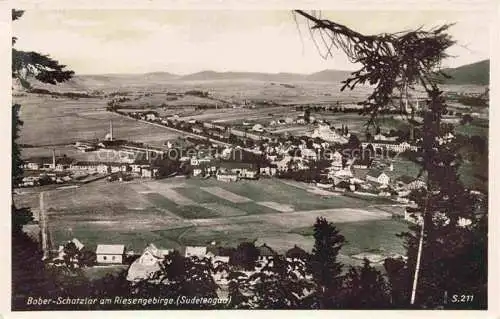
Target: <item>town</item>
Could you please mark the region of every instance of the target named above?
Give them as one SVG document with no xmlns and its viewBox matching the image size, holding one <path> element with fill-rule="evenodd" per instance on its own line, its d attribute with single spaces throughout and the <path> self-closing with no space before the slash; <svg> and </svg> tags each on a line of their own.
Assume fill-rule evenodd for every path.
<svg viewBox="0 0 500 319">
<path fill-rule="evenodd" d="M 14 31 L 12 55 L 12 308 L 17 310 L 258 309 L 482 309 L 486 307 L 489 188 L 489 62 L 487 55 L 450 56 L 448 48 L 463 49 L 456 45 L 453 19 L 441 18 L 442 27 L 403 29 L 400 19 L 381 17 L 395 27 L 378 29 L 366 21 L 378 21 L 376 11 L 359 20 L 360 12 L 339 24 L 333 12 L 294 10 L 290 12 L 210 12 L 209 17 L 187 10 L 174 15 L 166 10 L 121 11 L 113 10 L 85 16 L 75 11 L 11 10 Z M 75 47 L 65 51 L 44 38 L 55 30 L 65 30 Z M 467 293 L 469 304 L 454 304 L 458 292 Z M 324 62 L 304 50 L 313 43 Z M 432 18 L 417 11 L 412 24 Z M 480 22 L 464 12 L 461 23 Z M 314 43 L 303 42 L 303 27 Z M 481 39 L 483 29 L 473 34 Z M 482 41 L 467 39 L 476 46 Z"/>
</svg>

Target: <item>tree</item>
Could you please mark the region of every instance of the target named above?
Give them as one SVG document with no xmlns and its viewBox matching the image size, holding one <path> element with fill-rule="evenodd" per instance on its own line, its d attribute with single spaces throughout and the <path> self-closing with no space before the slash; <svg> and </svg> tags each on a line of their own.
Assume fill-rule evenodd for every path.
<svg viewBox="0 0 500 319">
<path fill-rule="evenodd" d="M 25 234 L 22 229 L 24 225 L 32 220 L 31 211 L 27 208 L 18 208 L 13 205 L 11 210 L 12 218 L 12 303 L 13 309 L 26 309 L 26 297 L 36 295 L 47 295 L 56 288 L 54 283 L 45 271 L 45 267 L 42 260 L 43 254 L 38 244 Z M 30 88 L 29 80 L 32 75 L 38 80 L 45 83 L 55 84 L 69 79 L 73 75 L 73 71 L 64 71 L 65 66 L 47 56 L 34 52 L 24 52 L 12 48 L 12 76 L 14 81 L 18 81 L 26 89 Z M 17 141 L 22 123 L 19 117 L 20 104 L 12 104 L 12 188 L 16 187 L 21 179 L 23 174 L 20 148 Z M 17 20 L 23 15 L 24 11 L 12 10 L 12 21 Z M 12 45 L 14 46 L 18 38 L 12 37 Z"/>
<path fill-rule="evenodd" d="M 352 61 L 360 63 L 362 67 L 345 80 L 342 89 L 353 89 L 360 84 L 370 84 L 375 86 L 368 98 L 358 104 L 364 106 L 361 113 L 369 116 L 366 127 L 375 125 L 377 116 L 392 106 L 395 92 L 399 93 L 400 101 L 400 113 L 405 114 L 405 100 L 411 99 L 410 92 L 417 85 L 423 88 L 427 95 L 426 107 L 419 112 L 423 120 L 410 119 L 411 124 L 420 129 L 422 141 L 421 156 L 416 158 L 421 167 L 420 175 L 427 174 L 427 189 L 414 199 L 418 206 L 417 211 L 422 217 L 422 224 L 410 226 L 410 231 L 404 234 L 407 247 L 408 270 L 412 278 L 410 304 L 420 307 L 440 307 L 443 303 L 443 296 L 460 281 L 465 266 L 450 262 L 459 256 L 465 259 L 461 264 L 469 264 L 470 258 L 462 254 L 466 243 L 470 243 L 470 237 L 463 227 L 457 225 L 461 217 L 472 220 L 471 229 L 479 229 L 474 201 L 458 179 L 458 169 L 460 161 L 455 143 L 438 144 L 442 123 L 442 117 L 446 112 L 447 107 L 437 79 L 440 75 L 447 77 L 440 69 L 441 61 L 448 56 L 446 52 L 455 42 L 447 32 L 450 25 L 445 25 L 429 30 L 420 29 L 391 34 L 363 35 L 342 25 L 297 9 L 296 13 L 313 22 L 312 29 L 317 30 L 325 40 L 326 56 L 332 56 L 331 47 L 340 48 Z M 482 286 L 479 277 L 474 286 Z"/>
<path fill-rule="evenodd" d="M 74 269 L 78 259 L 79 251 L 75 244 L 74 243 L 70 241 L 63 246 L 64 257 L 63 258 L 65 263 L 70 269 Z"/>
<path fill-rule="evenodd" d="M 369 132 L 367 131 L 365 134 L 365 138 L 367 142 L 372 142 L 373 140 L 373 135 Z"/>
<path fill-rule="evenodd" d="M 361 147 L 361 143 L 359 139 L 355 134 L 351 134 L 349 138 L 347 145 L 346 143 L 346 148 L 351 150 L 360 149 Z"/>
<path fill-rule="evenodd" d="M 309 107 L 305 109 L 304 114 L 304 120 L 307 122 L 305 123 L 310 123 L 310 117 L 311 111 Z"/>
<path fill-rule="evenodd" d="M 200 297 L 213 298 L 217 297 L 217 286 L 213 278 L 213 268 L 211 262 L 208 258 L 189 257 L 185 257 L 175 250 L 173 253 L 169 254 L 163 262 L 160 270 L 147 279 L 136 283 L 132 286 L 131 296 L 146 298 L 157 296 L 176 298 L 179 296 L 192 297 Z M 206 309 L 213 308 L 213 305 L 207 304 L 188 304 L 184 305 L 178 305 L 179 308 L 194 309 Z"/>
<path fill-rule="evenodd" d="M 299 260 L 288 261 L 284 256 L 277 255 L 273 257 L 272 261 L 264 266 L 262 270 L 251 275 L 249 279 L 251 294 L 253 298 L 251 304 L 253 308 L 262 309 L 298 309 L 304 307 L 303 301 L 314 287 L 305 277 L 306 273 L 306 267 L 304 262 Z"/>
<path fill-rule="evenodd" d="M 343 296 L 343 307 L 350 309 L 382 309 L 391 307 L 389 288 L 388 284 L 380 272 L 371 266 L 369 261 L 365 258 L 363 265 L 360 269 L 351 266 L 344 279 Z"/>
<path fill-rule="evenodd" d="M 97 261 L 97 257 L 95 252 L 91 250 L 86 247 L 84 247 L 79 251 L 78 258 L 78 263 L 79 267 L 90 267 L 95 265 Z"/>
<path fill-rule="evenodd" d="M 464 114 L 461 119 L 460 122 L 461 125 L 466 125 L 472 123 L 473 118 L 472 117 L 470 114 Z"/>
<path fill-rule="evenodd" d="M 238 245 L 230 261 L 230 264 L 236 266 L 240 267 L 245 270 L 252 270 L 256 267 L 256 262 L 259 256 L 259 251 L 256 246 L 254 242 L 243 242 Z"/>
<path fill-rule="evenodd" d="M 318 217 L 314 226 L 314 236 L 315 242 L 309 263 L 309 267 L 308 271 L 312 274 L 315 285 L 315 299 L 314 306 L 322 309 L 327 308 L 335 308 L 340 306 L 339 294 L 342 283 L 342 279 L 341 275 L 343 265 L 337 261 L 337 257 L 340 250 L 345 242 L 345 238 L 339 232 L 334 225 L 330 223 L 324 218 Z"/>
</svg>

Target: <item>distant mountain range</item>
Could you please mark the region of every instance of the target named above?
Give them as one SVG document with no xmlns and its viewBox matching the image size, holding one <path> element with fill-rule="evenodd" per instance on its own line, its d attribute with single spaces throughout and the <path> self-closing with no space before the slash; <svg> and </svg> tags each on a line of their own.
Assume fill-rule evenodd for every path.
<svg viewBox="0 0 500 319">
<path fill-rule="evenodd" d="M 444 79 L 444 84 L 460 84 L 464 85 L 468 84 L 485 85 L 489 85 L 490 65 L 490 60 L 484 60 L 478 62 L 461 66 L 456 68 L 451 68 L 445 69 L 442 71 L 453 78 L 449 79 Z"/>
<path fill-rule="evenodd" d="M 248 72 L 229 72 L 203 71 L 186 75 L 178 75 L 166 72 L 156 72 L 143 74 L 105 75 L 84 75 L 75 77 L 90 78 L 96 80 L 103 79 L 101 80 L 117 78 L 123 81 L 134 81 L 140 78 L 147 81 L 200 81 L 223 80 L 253 80 L 271 82 L 289 82 L 306 81 L 329 82 L 339 82 L 349 77 L 352 71 L 336 70 L 329 69 L 314 73 L 309 74 L 287 73 L 270 73 Z M 445 79 L 443 83 L 450 84 L 470 84 L 485 85 L 489 84 L 489 60 L 485 60 L 474 63 L 465 65 L 455 68 L 449 68 L 442 70 L 453 78 Z"/>
<path fill-rule="evenodd" d="M 197 81 L 234 80 L 249 80 L 269 82 L 275 82 L 280 84 L 284 84 L 303 81 L 339 83 L 349 77 L 351 71 L 335 70 L 324 70 L 310 74 L 286 73 L 231 72 L 203 71 L 186 75 L 179 75 L 166 72 L 155 72 L 143 74 L 110 74 L 88 75 L 77 75 L 69 81 L 56 86 L 41 83 L 35 80 L 31 81 L 34 87 L 50 90 L 80 92 L 107 87 L 128 87 L 140 84 L 145 87 L 156 84 L 167 84 L 172 81 Z M 443 83 L 447 84 L 472 85 L 489 85 L 489 60 L 484 60 L 479 62 L 466 65 L 455 68 L 444 69 L 443 71 L 452 77 L 451 79 L 443 79 Z"/>
<path fill-rule="evenodd" d="M 145 73 L 145 77 L 149 79 L 155 77 L 164 79 L 184 81 L 199 81 L 222 80 L 253 80 L 271 82 L 286 82 L 309 81 L 316 81 L 337 82 L 346 79 L 349 75 L 351 71 L 329 70 L 326 70 L 310 74 L 286 73 L 270 73 L 248 72 L 227 72 L 203 71 L 186 75 L 177 75 L 165 72 Z"/>
</svg>

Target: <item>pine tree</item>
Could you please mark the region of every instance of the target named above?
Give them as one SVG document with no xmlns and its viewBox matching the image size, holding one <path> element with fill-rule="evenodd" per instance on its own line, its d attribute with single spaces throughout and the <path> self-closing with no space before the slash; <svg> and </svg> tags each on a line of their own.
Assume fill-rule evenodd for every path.
<svg viewBox="0 0 500 319">
<path fill-rule="evenodd" d="M 23 232 L 23 226 L 33 220 L 31 211 L 27 208 L 18 208 L 12 204 L 11 214 L 12 229 L 12 309 L 26 309 L 26 296 L 43 295 L 51 295 L 57 288 L 50 275 L 45 272 L 45 266 L 42 260 L 43 254 L 38 244 Z M 74 72 L 64 70 L 65 67 L 47 56 L 34 52 L 18 51 L 12 47 L 12 76 L 14 80 L 18 80 L 23 87 L 30 89 L 29 81 L 31 76 L 42 82 L 53 84 L 67 80 L 72 76 Z M 12 104 L 12 188 L 16 187 L 21 180 L 23 175 L 22 162 L 20 148 L 17 142 L 20 130 L 23 124 L 19 117 L 20 104 Z M 12 21 L 17 20 L 23 15 L 24 11 L 12 10 Z M 16 43 L 17 37 L 12 37 L 12 46 Z"/>
<path fill-rule="evenodd" d="M 283 256 L 277 255 L 258 272 L 250 276 L 247 282 L 249 283 L 252 308 L 261 309 L 295 309 L 310 308 L 306 299 L 312 291 L 314 286 L 311 282 L 306 279 L 307 270 L 304 261 L 298 260 L 288 260 Z"/>
<path fill-rule="evenodd" d="M 339 232 L 334 225 L 328 222 L 325 218 L 318 217 L 314 226 L 314 236 L 315 242 L 309 262 L 309 271 L 312 275 L 316 290 L 315 295 L 315 306 L 324 309 L 340 307 L 339 295 L 342 284 L 342 264 L 336 260 L 340 250 L 345 242 L 345 238 Z"/>
<path fill-rule="evenodd" d="M 424 89 L 427 95 L 426 108 L 420 112 L 423 118 L 421 122 L 414 119 L 409 123 L 420 129 L 423 141 L 420 156 L 415 157 L 422 169 L 421 175 L 427 174 L 427 188 L 413 198 L 419 207 L 414 211 L 422 216 L 422 223 L 410 227 L 408 232 L 403 235 L 406 241 L 408 262 L 404 267 L 400 267 L 392 273 L 393 278 L 401 278 L 394 286 L 407 282 L 404 278 L 411 278 L 411 286 L 403 290 L 411 293 L 409 302 L 412 306 L 428 308 L 442 307 L 446 302 L 447 293 L 460 290 L 460 282 L 465 280 L 469 285 L 477 288 L 481 295 L 485 295 L 485 279 L 480 275 L 471 280 L 465 275 L 470 267 L 474 266 L 484 274 L 487 270 L 485 262 L 465 253 L 473 246 L 473 238 L 483 246 L 479 249 L 486 258 L 486 234 L 480 225 L 487 217 L 476 217 L 476 201 L 469 191 L 464 188 L 458 177 L 459 158 L 456 145 L 452 143 L 438 143 L 442 133 L 442 117 L 446 112 L 446 104 L 437 80 L 440 75 L 449 77 L 440 70 L 441 61 L 447 56 L 446 52 L 455 42 L 446 31 L 451 25 L 446 25 L 427 31 L 421 29 L 394 34 L 364 35 L 335 22 L 319 18 L 312 14 L 299 10 L 294 12 L 313 22 L 313 28 L 332 42 L 326 44 L 328 50 L 327 55 L 332 55 L 331 48 L 334 46 L 343 50 L 350 59 L 361 63 L 362 67 L 343 82 L 342 90 L 348 88 L 352 90 L 358 85 L 367 83 L 374 85 L 374 89 L 367 99 L 359 103 L 363 107 L 362 114 L 369 115 L 367 127 L 374 126 L 378 115 L 392 104 L 392 95 L 398 91 L 401 98 L 400 109 L 402 114 L 406 111 L 403 101 L 411 98 L 409 93 L 417 84 Z M 458 222 L 463 218 L 471 220 L 472 224 L 466 227 L 459 227 Z M 376 132 L 380 134 L 380 128 L 376 125 Z M 406 275 L 394 276 L 406 271 Z"/>
<path fill-rule="evenodd" d="M 383 276 L 380 272 L 370 265 L 369 261 L 365 259 L 362 267 L 359 268 L 351 266 L 344 279 L 343 296 L 343 303 L 342 304 L 343 308 L 352 309 L 386 309 L 391 306 L 390 297 L 390 292 L 388 284 Z"/>
</svg>

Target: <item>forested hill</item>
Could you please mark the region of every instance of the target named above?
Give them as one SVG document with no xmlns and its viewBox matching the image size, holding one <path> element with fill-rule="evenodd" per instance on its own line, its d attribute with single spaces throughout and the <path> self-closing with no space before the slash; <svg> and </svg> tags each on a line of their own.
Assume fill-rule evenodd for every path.
<svg viewBox="0 0 500 319">
<path fill-rule="evenodd" d="M 450 68 L 442 70 L 447 74 L 453 78 L 443 80 L 445 84 L 456 84 L 465 85 L 469 84 L 482 85 L 489 85 L 489 80 L 490 60 L 484 60 L 474 63 L 465 65 L 455 68 Z"/>
</svg>

